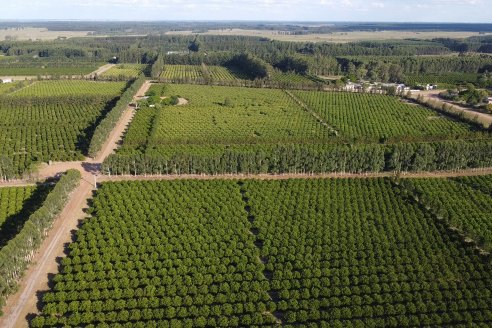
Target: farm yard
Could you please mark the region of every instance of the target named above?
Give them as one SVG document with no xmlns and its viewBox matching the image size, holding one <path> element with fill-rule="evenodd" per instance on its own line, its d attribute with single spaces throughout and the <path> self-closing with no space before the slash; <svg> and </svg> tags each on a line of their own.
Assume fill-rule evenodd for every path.
<svg viewBox="0 0 492 328">
<path fill-rule="evenodd" d="M 97 193 L 91 211 L 93 216 L 85 221 L 53 281 L 55 286 L 44 295 L 42 313 L 31 322 L 33 327 L 130 324 L 152 327 L 170 327 L 178 325 L 203 326 L 285 325 L 340 326 L 356 325 L 379 326 L 440 325 L 487 325 L 492 319 L 490 310 L 492 274 L 490 262 L 484 262 L 471 246 L 464 245 L 431 214 L 405 199 L 399 188 L 386 179 L 317 179 L 311 180 L 261 181 L 159 181 L 104 183 Z"/>
</svg>

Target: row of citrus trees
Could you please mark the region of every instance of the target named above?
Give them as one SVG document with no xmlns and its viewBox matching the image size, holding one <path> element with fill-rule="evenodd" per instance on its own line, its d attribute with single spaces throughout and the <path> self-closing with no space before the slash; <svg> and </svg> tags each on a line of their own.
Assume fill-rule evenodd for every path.
<svg viewBox="0 0 492 328">
<path fill-rule="evenodd" d="M 0 249 L 0 306 L 3 306 L 8 295 L 15 291 L 19 280 L 22 276 L 32 260 L 35 253 L 51 227 L 54 220 L 61 211 L 68 200 L 69 195 L 76 187 L 80 181 L 80 172 L 75 170 L 69 170 L 61 178 L 47 196 L 41 207 L 31 214 L 20 230 L 4 247 Z"/>
<path fill-rule="evenodd" d="M 42 298 L 44 303 L 42 314 L 32 321 L 32 327 L 53 326 L 78 326 L 104 324 L 127 324 L 151 327 L 174 327 L 183 323 L 188 326 L 219 326 L 223 327 L 271 324 L 274 319 L 269 312 L 274 310 L 272 301 L 267 293 L 268 282 L 262 273 L 263 267 L 258 258 L 260 253 L 253 243 L 243 202 L 236 183 L 224 181 L 176 181 L 170 182 L 154 181 L 103 184 L 94 200 L 92 210 L 94 217 L 86 220 L 70 247 L 69 256 L 63 260 L 61 271 L 54 279 L 54 288 Z"/>
<path fill-rule="evenodd" d="M 0 171 L 1 179 L 9 179 L 23 174 L 34 163 L 43 161 L 80 160 L 87 151 L 90 139 L 97 123 L 114 102 L 113 97 L 105 96 L 77 95 L 79 96 L 25 97 L 6 98 L 0 99 L 0 153 L 2 157 L 0 161 Z"/>
<path fill-rule="evenodd" d="M 32 327 L 107 325 L 150 327 L 201 327 L 272 326 L 280 320 L 286 326 L 339 327 L 383 327 L 470 325 L 487 325 L 492 319 L 490 308 L 492 275 L 491 264 L 451 234 L 424 209 L 409 201 L 401 189 L 387 179 L 315 179 L 274 181 L 249 180 L 244 182 L 218 180 L 146 181 L 103 184 L 93 202 L 92 217 L 84 222 L 62 263 L 60 273 L 55 276 L 53 288 L 43 296 L 42 312 L 31 323 Z"/>
<path fill-rule="evenodd" d="M 253 222 L 253 229 L 258 232 L 257 239 L 270 281 L 271 294 L 277 295 L 277 309 L 284 324 L 335 327 L 401 327 L 414 326 L 487 325 L 492 319 L 490 308 L 492 274 L 490 261 L 484 261 L 471 246 L 465 246 L 424 210 L 409 201 L 387 179 L 334 179 L 328 180 L 245 181 L 244 187 Z"/>
<path fill-rule="evenodd" d="M 484 177 L 464 177 L 451 180 L 425 180 L 405 181 L 405 187 L 416 195 L 419 201 L 423 203 L 438 217 L 446 222 L 450 228 L 457 229 L 473 240 L 480 246 L 490 251 L 492 248 L 492 205 L 490 198 L 492 195 L 492 176 L 486 176 Z"/>
</svg>

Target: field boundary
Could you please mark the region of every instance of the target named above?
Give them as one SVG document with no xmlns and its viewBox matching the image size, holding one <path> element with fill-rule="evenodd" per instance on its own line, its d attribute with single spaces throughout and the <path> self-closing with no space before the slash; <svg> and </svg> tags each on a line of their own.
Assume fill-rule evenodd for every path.
<svg viewBox="0 0 492 328">
<path fill-rule="evenodd" d="M 283 89 L 284 92 L 295 102 L 302 108 L 309 113 L 320 123 L 324 126 L 328 128 L 335 136 L 339 136 L 339 131 L 332 126 L 330 125 L 319 115 L 306 104 L 301 100 L 291 93 L 289 90 Z"/>
</svg>

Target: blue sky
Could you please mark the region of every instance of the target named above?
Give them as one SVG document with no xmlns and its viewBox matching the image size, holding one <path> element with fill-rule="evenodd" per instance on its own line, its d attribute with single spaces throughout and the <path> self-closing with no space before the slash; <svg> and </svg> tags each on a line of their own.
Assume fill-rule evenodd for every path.
<svg viewBox="0 0 492 328">
<path fill-rule="evenodd" d="M 1 1 L 0 19 L 79 19 L 102 20 L 278 20 L 313 21 L 371 21 L 426 22 L 492 22 L 492 0 L 241 0 L 78 0 L 19 0 L 15 1 Z"/>
</svg>

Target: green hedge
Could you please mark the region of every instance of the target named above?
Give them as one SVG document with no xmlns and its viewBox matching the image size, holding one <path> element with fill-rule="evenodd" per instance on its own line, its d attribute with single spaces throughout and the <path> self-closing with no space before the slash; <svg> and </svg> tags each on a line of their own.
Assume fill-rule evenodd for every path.
<svg viewBox="0 0 492 328">
<path fill-rule="evenodd" d="M 107 139 L 110 133 L 114 128 L 136 93 L 144 83 L 146 79 L 143 72 L 126 90 L 122 95 L 114 107 L 99 124 L 96 129 L 91 140 L 88 151 L 89 156 L 94 157 L 101 149 L 104 143 Z"/>
<path fill-rule="evenodd" d="M 45 237 L 54 220 L 59 214 L 67 203 L 70 194 L 80 182 L 81 175 L 79 171 L 75 170 L 69 170 L 61 178 L 49 194 L 41 207 L 30 216 L 18 234 L 5 245 L 0 251 L 0 307 L 4 305 L 5 301 L 9 294 L 16 290 L 18 282 L 32 260 L 33 256 Z"/>
<path fill-rule="evenodd" d="M 156 151 L 145 154 L 112 154 L 103 162 L 103 172 L 114 174 L 225 174 L 244 173 L 248 174 L 269 173 L 315 173 L 348 172 L 356 173 L 367 172 L 393 172 L 449 170 L 485 167 L 492 167 L 492 140 L 484 140 L 470 141 L 455 140 L 449 141 L 422 143 L 375 144 L 361 145 L 280 145 L 269 147 L 236 147 L 202 148 L 200 152 L 184 148 L 163 152 Z"/>
</svg>

